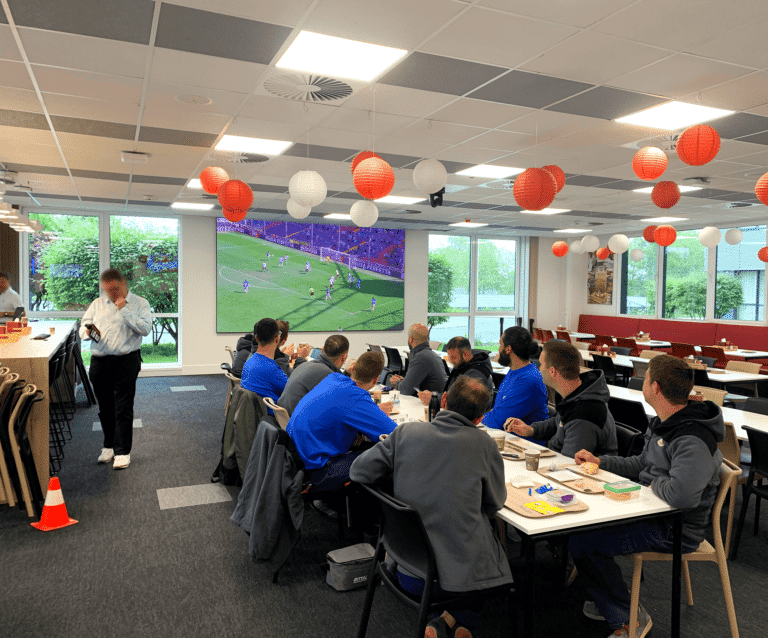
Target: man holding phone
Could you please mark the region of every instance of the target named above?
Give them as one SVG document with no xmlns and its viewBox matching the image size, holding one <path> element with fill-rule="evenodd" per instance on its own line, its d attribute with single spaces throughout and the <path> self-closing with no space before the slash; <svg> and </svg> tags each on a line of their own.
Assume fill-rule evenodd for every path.
<svg viewBox="0 0 768 638">
<path fill-rule="evenodd" d="M 91 340 L 91 359 L 89 375 L 99 407 L 99 416 L 104 436 L 104 446 L 98 459 L 98 463 L 107 463 L 114 458 L 113 469 L 125 469 L 130 463 L 136 381 L 141 368 L 140 348 L 143 337 L 150 333 L 152 322 L 150 307 L 146 299 L 129 292 L 125 276 L 118 269 L 110 268 L 101 273 L 100 282 L 104 294 L 91 303 L 82 319 L 80 331 L 81 338 Z"/>
</svg>

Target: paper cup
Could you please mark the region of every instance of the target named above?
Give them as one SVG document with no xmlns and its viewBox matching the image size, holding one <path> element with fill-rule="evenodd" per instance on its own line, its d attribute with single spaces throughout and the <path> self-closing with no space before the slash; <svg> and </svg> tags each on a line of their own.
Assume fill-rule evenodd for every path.
<svg viewBox="0 0 768 638">
<path fill-rule="evenodd" d="M 49 333 L 52 335 L 55 334 L 55 327 L 50 327 L 49 329 Z"/>
<path fill-rule="evenodd" d="M 525 458 L 526 470 L 533 471 L 537 471 L 539 466 L 540 454 L 541 454 L 539 450 L 525 450 Z"/>
<path fill-rule="evenodd" d="M 503 450 L 505 442 L 506 437 L 506 433 L 502 430 L 494 429 L 489 429 L 488 433 L 498 446 L 499 450 Z"/>
</svg>

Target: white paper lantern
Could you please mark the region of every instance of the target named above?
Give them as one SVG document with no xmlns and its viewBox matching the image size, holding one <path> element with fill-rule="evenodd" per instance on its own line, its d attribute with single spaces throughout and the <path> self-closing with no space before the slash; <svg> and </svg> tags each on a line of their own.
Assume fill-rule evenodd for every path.
<svg viewBox="0 0 768 638">
<path fill-rule="evenodd" d="M 639 248 L 635 248 L 630 251 L 629 255 L 631 260 L 635 262 L 642 260 L 644 256 L 644 254 L 643 250 Z"/>
<path fill-rule="evenodd" d="M 618 254 L 623 253 L 627 251 L 629 247 L 629 240 L 627 236 L 623 234 L 616 234 L 611 237 L 608 242 L 608 248 L 614 253 Z"/>
<path fill-rule="evenodd" d="M 447 183 L 447 171 L 442 163 L 434 159 L 425 159 L 418 163 L 414 169 L 413 176 L 413 182 L 417 189 L 425 194 L 431 194 L 436 193 L 442 189 Z"/>
<path fill-rule="evenodd" d="M 350 209 L 350 213 L 353 223 L 360 227 L 369 227 L 376 223 L 378 216 L 378 210 L 376 205 L 373 201 L 367 200 L 362 200 L 354 203 Z"/>
<path fill-rule="evenodd" d="M 297 203 L 292 199 L 287 200 L 287 210 L 290 216 L 296 219 L 304 219 L 309 215 L 311 211 L 311 207 L 306 206 L 302 206 Z"/>
<path fill-rule="evenodd" d="M 728 230 L 725 234 L 725 241 L 730 245 L 738 245 L 743 239 L 743 235 L 742 231 L 737 228 L 733 228 Z"/>
<path fill-rule="evenodd" d="M 582 246 L 586 252 L 595 252 L 600 246 L 600 242 L 598 237 L 594 235 L 587 235 L 581 240 Z"/>
<path fill-rule="evenodd" d="M 721 231 L 715 227 L 705 227 L 699 232 L 698 237 L 700 243 L 707 248 L 715 248 L 721 240 Z"/>
<path fill-rule="evenodd" d="M 327 195 L 327 186 L 325 181 L 321 175 L 315 171 L 298 171 L 291 179 L 289 183 L 289 192 L 292 199 L 301 206 L 314 207 L 320 204 L 324 200 Z"/>
<path fill-rule="evenodd" d="M 571 242 L 569 247 L 570 251 L 574 254 L 583 254 L 585 251 L 581 240 L 576 239 Z"/>
</svg>

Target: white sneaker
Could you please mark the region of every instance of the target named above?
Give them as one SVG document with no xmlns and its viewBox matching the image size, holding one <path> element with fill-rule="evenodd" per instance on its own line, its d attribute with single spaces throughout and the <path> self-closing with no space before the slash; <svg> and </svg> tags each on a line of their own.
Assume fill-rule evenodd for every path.
<svg viewBox="0 0 768 638">
<path fill-rule="evenodd" d="M 112 448 L 102 448 L 100 454 L 98 458 L 98 463 L 107 463 L 114 458 L 114 452 Z"/>
<path fill-rule="evenodd" d="M 128 467 L 130 463 L 130 454 L 126 455 L 118 455 L 114 457 L 113 469 L 124 469 Z"/>
<path fill-rule="evenodd" d="M 601 621 L 605 621 L 605 617 L 601 614 L 595 602 L 591 601 L 585 601 L 583 608 L 583 615 L 591 619 Z"/>
</svg>

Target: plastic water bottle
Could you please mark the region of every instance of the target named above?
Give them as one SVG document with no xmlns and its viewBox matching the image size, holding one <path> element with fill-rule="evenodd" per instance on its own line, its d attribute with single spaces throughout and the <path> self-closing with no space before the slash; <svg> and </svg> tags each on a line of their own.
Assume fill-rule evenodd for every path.
<svg viewBox="0 0 768 638">
<path fill-rule="evenodd" d="M 395 411 L 399 411 L 400 407 L 400 393 L 398 392 L 394 392 L 393 401 L 393 410 Z"/>
<path fill-rule="evenodd" d="M 430 400 L 429 409 L 429 421 L 431 422 L 436 414 L 440 411 L 440 395 L 436 392 L 432 392 L 432 396 Z"/>
</svg>

